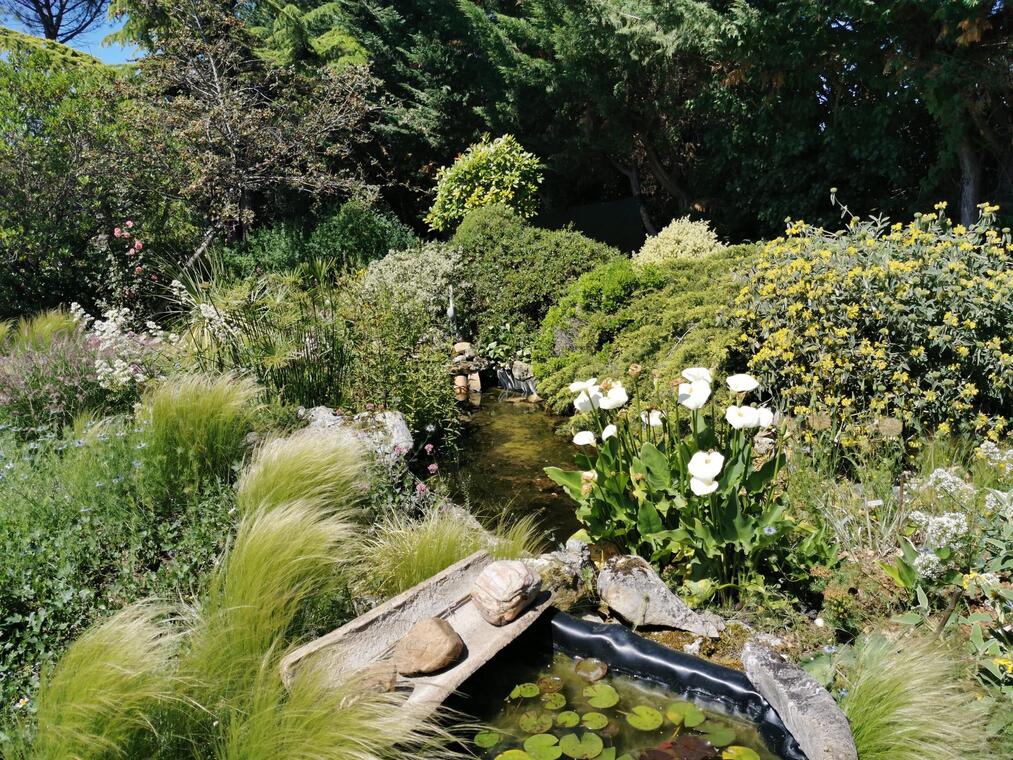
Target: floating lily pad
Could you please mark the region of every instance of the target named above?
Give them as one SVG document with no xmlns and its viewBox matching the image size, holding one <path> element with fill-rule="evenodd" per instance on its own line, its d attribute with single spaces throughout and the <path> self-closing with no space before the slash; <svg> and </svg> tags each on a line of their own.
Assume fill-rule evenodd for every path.
<svg viewBox="0 0 1013 760">
<path fill-rule="evenodd" d="M 688 728 L 692 728 L 701 725 L 706 719 L 706 715 L 700 708 L 693 704 L 688 702 L 679 702 L 668 705 L 665 714 L 669 720 L 678 725 L 683 725 Z"/>
<path fill-rule="evenodd" d="M 525 740 L 524 745 L 524 750 L 535 760 L 557 760 L 562 754 L 562 750 L 558 745 L 558 738 L 550 734 L 543 733 L 534 735 Z"/>
<path fill-rule="evenodd" d="M 561 691 L 565 684 L 564 680 L 561 677 L 553 675 L 545 675 L 538 679 L 537 684 L 540 690 L 543 694 L 548 693 L 553 693 Z"/>
<path fill-rule="evenodd" d="M 562 711 L 556 717 L 556 723 L 559 727 L 566 728 L 575 727 L 580 721 L 580 717 L 578 713 L 574 711 Z"/>
<path fill-rule="evenodd" d="M 564 754 L 575 760 L 590 760 L 599 756 L 604 748 L 602 740 L 593 733 L 587 732 L 580 736 L 574 733 L 565 735 L 560 739 L 559 744 Z"/>
<path fill-rule="evenodd" d="M 492 731 L 484 731 L 476 734 L 474 738 L 474 744 L 480 748 L 487 749 L 491 748 L 500 742 L 502 737 L 498 732 Z"/>
<path fill-rule="evenodd" d="M 726 748 L 722 753 L 721 757 L 725 760 L 760 760 L 760 757 L 756 751 L 745 746 L 735 745 Z"/>
<path fill-rule="evenodd" d="M 530 710 L 520 715 L 518 722 L 518 726 L 526 733 L 533 734 L 544 733 L 552 728 L 553 720 L 551 715 L 542 711 Z"/>
<path fill-rule="evenodd" d="M 588 729 L 593 730 L 598 730 L 603 728 L 608 725 L 609 720 L 607 716 L 599 712 L 588 712 L 583 715 L 581 719 L 582 725 Z"/>
<path fill-rule="evenodd" d="M 531 756 L 525 751 L 518 749 L 510 749 L 496 756 L 495 760 L 532 760 Z"/>
<path fill-rule="evenodd" d="M 615 747 L 606 747 L 602 752 L 596 760 L 616 760 L 616 751 L 617 751 Z"/>
<path fill-rule="evenodd" d="M 608 666 L 603 662 L 594 658 L 585 658 L 576 663 L 575 670 L 576 674 L 580 677 L 589 682 L 593 682 L 598 681 L 605 676 L 608 670 Z"/>
<path fill-rule="evenodd" d="M 553 692 L 551 693 L 543 693 L 541 699 L 543 705 L 546 709 L 553 710 L 558 710 L 563 708 L 566 704 L 566 698 L 561 692 Z"/>
<path fill-rule="evenodd" d="M 514 687 L 509 696 L 511 699 L 524 698 L 531 698 L 539 695 L 540 690 L 537 684 L 533 683 L 523 683 Z"/>
<path fill-rule="evenodd" d="M 663 716 L 659 711 L 646 705 L 639 705 L 634 707 L 626 717 L 628 723 L 635 728 L 644 731 L 652 731 L 660 727 L 663 721 Z"/>
<path fill-rule="evenodd" d="M 585 687 L 583 691 L 583 696 L 588 698 L 588 703 L 593 707 L 601 709 L 613 707 L 619 703 L 620 699 L 618 692 L 611 685 L 599 683 Z"/>
<path fill-rule="evenodd" d="M 712 745 L 716 747 L 724 747 L 734 742 L 736 735 L 736 731 L 734 728 L 711 721 L 707 721 L 697 729 L 704 733 Z"/>
<path fill-rule="evenodd" d="M 682 735 L 674 739 L 669 745 L 676 756 L 682 760 L 707 760 L 717 757 L 717 752 L 713 747 L 705 738 L 694 735 Z"/>
</svg>

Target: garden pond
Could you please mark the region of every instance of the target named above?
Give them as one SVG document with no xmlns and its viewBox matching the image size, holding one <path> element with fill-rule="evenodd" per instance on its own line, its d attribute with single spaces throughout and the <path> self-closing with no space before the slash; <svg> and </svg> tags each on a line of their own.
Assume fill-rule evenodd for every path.
<svg viewBox="0 0 1013 760">
<path fill-rule="evenodd" d="M 651 682 L 606 673 L 607 667 L 598 660 L 575 658 L 556 652 L 550 661 L 483 672 L 481 693 L 469 700 L 468 709 L 486 728 L 473 735 L 474 752 L 486 760 L 596 760 L 775 760 L 754 725 L 684 699 Z"/>
</svg>

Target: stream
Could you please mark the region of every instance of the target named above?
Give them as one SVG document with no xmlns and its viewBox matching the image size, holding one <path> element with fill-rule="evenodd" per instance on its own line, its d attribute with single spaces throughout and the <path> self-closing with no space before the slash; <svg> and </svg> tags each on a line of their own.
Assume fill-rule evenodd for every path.
<svg viewBox="0 0 1013 760">
<path fill-rule="evenodd" d="M 581 527 L 574 515 L 574 503 L 542 472 L 545 466 L 573 467 L 574 447 L 568 438 L 554 434 L 561 419 L 548 414 L 541 406 L 518 401 L 516 396 L 495 390 L 481 394 L 479 407 L 475 408 L 466 427 L 463 450 L 451 479 L 454 499 L 485 519 L 513 518 L 533 514 L 551 543 L 561 542 Z"/>
</svg>

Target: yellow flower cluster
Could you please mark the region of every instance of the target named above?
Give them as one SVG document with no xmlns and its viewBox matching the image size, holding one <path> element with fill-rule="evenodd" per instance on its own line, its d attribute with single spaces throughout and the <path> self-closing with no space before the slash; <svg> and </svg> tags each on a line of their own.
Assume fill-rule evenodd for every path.
<svg viewBox="0 0 1013 760">
<path fill-rule="evenodd" d="M 945 215 L 945 204 L 937 204 L 935 213 L 919 214 L 908 224 L 852 219 L 843 232 L 831 233 L 800 221 L 788 224 L 785 236 L 767 243 L 734 306 L 733 315 L 741 327 L 740 348 L 751 357 L 751 370 L 777 390 L 788 413 L 827 415 L 843 429 L 843 438 L 859 444 L 868 437 L 872 419 L 898 417 L 907 431 L 968 429 L 997 438 L 1005 431 L 1013 411 L 1013 265 L 1013 241 L 1008 230 L 995 228 L 995 206 L 982 203 L 980 220 L 971 226 L 953 225 Z"/>
</svg>

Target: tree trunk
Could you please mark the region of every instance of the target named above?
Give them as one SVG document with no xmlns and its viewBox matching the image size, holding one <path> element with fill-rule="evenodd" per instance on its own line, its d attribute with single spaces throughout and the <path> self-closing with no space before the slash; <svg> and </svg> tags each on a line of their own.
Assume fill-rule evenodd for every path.
<svg viewBox="0 0 1013 760">
<path fill-rule="evenodd" d="M 664 167 L 657 153 L 647 140 L 641 140 L 645 150 L 648 166 L 657 180 L 673 198 L 678 205 L 680 212 L 688 211 L 690 204 L 689 195 L 675 180 L 672 176 Z"/>
<path fill-rule="evenodd" d="M 638 205 L 640 215 L 643 226 L 648 235 L 652 236 L 657 234 L 657 229 L 650 216 L 643 199 L 638 171 L 634 162 L 628 167 L 624 166 L 612 159 L 612 162 L 616 169 L 626 176 L 630 184 L 631 192 Z"/>
<path fill-rule="evenodd" d="M 977 207 L 980 202 L 982 171 L 981 156 L 969 138 L 965 136 L 960 141 L 957 147 L 957 154 L 961 172 L 960 217 L 961 224 L 970 225 L 977 221 L 979 216 L 979 211 Z"/>
</svg>

